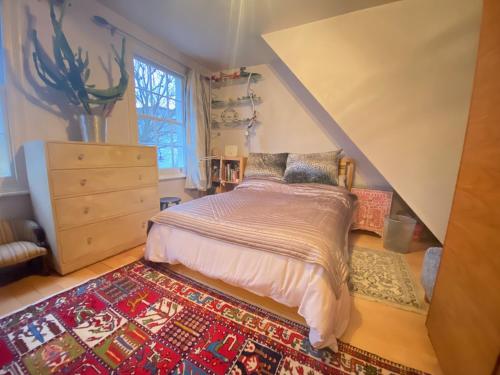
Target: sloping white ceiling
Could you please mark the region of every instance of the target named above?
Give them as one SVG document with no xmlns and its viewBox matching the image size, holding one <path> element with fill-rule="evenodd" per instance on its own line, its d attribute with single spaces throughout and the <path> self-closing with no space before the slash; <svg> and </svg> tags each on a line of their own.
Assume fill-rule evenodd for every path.
<svg viewBox="0 0 500 375">
<path fill-rule="evenodd" d="M 149 32 L 162 38 L 184 53 L 214 71 L 230 68 L 268 63 L 276 56 L 262 39 L 261 34 L 326 18 L 341 14 L 386 3 L 394 0 L 306 0 L 98 0 L 103 4 L 142 27 Z"/>
<path fill-rule="evenodd" d="M 354 142 L 436 236 L 443 242 L 450 211 L 466 126 L 477 47 L 481 8 L 481 0 L 404 0 L 262 35 L 269 45 Z"/>
</svg>

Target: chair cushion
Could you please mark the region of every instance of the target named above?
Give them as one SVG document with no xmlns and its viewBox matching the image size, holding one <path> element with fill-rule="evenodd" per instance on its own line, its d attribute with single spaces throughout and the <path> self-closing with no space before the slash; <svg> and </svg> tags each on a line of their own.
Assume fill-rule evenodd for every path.
<svg viewBox="0 0 500 375">
<path fill-rule="evenodd" d="M 44 239 L 43 231 L 37 223 L 31 220 L 19 219 L 5 220 L 0 220 L 0 245 L 14 242 L 19 241 L 25 241 L 38 243 Z"/>
<path fill-rule="evenodd" d="M 14 242 L 6 244 L 0 245 L 0 267 L 4 267 L 22 263 L 37 257 L 42 256 L 47 254 L 47 249 L 37 246 L 35 243 L 23 241 L 19 242 Z"/>
<path fill-rule="evenodd" d="M 16 238 L 13 226 L 12 226 L 10 221 L 6 220 L 0 220 L 0 245 L 3 244 L 10 243 L 16 241 Z"/>
</svg>

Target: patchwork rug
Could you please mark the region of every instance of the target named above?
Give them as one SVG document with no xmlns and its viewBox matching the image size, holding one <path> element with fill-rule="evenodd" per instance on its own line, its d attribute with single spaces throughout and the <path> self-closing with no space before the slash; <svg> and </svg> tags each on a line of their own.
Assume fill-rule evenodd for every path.
<svg viewBox="0 0 500 375">
<path fill-rule="evenodd" d="M 351 263 L 350 290 L 352 294 L 408 310 L 422 313 L 426 312 L 423 301 L 419 298 L 416 287 L 414 283 L 411 271 L 403 255 L 394 252 L 373 250 L 359 247 L 355 247 L 352 252 Z"/>
<path fill-rule="evenodd" d="M 304 375 L 327 374 L 423 374 L 418 371 L 393 363 L 344 343 L 339 343 L 339 353 L 328 350 L 315 350 L 309 345 L 307 328 L 221 293 L 171 271 L 165 266 L 138 261 L 22 310 L 0 320 L 0 374 L 128 374 L 275 374 Z"/>
</svg>

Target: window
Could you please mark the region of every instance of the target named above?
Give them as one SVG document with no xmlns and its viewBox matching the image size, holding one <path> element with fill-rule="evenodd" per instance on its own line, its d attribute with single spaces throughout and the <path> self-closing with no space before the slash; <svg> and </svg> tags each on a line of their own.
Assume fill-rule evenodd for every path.
<svg viewBox="0 0 500 375">
<path fill-rule="evenodd" d="M 139 143 L 147 145 L 155 145 L 158 149 L 158 164 L 160 169 L 176 169 L 182 172 L 185 166 L 185 143 L 184 100 L 184 77 L 160 67 L 152 63 L 139 58 L 134 58 L 135 93 L 136 97 L 136 107 L 138 118 L 138 125 Z"/>
<path fill-rule="evenodd" d="M 5 74 L 5 69 L 4 64 L 5 55 L 3 46 L 2 19 L 1 8 L 0 11 L 0 178 L 9 177 L 11 176 L 10 155 L 10 149 L 9 145 L 5 111 L 4 108 L 6 95 Z"/>
</svg>

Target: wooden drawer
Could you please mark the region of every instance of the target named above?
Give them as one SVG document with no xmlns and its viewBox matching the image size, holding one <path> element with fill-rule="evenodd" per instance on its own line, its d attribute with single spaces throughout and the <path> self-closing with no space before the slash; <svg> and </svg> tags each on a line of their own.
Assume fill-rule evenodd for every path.
<svg viewBox="0 0 500 375">
<path fill-rule="evenodd" d="M 147 166 L 156 166 L 156 148 L 152 147 L 138 146 L 95 145 L 72 143 L 48 143 L 47 146 L 49 169 L 56 169 L 94 168 L 103 167 Z"/>
<path fill-rule="evenodd" d="M 54 203 L 59 228 L 66 228 L 86 224 L 111 217 L 124 215 L 136 212 L 153 209 L 159 207 L 159 199 L 158 192 L 156 187 L 145 188 L 128 190 L 67 198 L 56 199 Z"/>
<path fill-rule="evenodd" d="M 60 248 L 63 249 L 61 259 L 64 268 L 64 264 L 78 263 L 83 257 L 87 264 L 104 258 L 113 254 L 118 249 L 124 249 L 136 246 L 145 242 L 146 238 L 147 223 L 150 218 L 160 210 L 154 209 L 117 218 L 62 231 L 59 234 L 59 240 Z"/>
<path fill-rule="evenodd" d="M 66 170 L 56 170 L 50 171 L 50 176 L 52 184 L 53 195 L 56 197 L 81 194 L 90 194 L 98 192 L 103 192 L 118 189 L 122 189 L 138 187 L 150 185 L 158 185 L 157 167 L 134 167 L 132 168 L 112 168 L 90 169 Z"/>
</svg>

